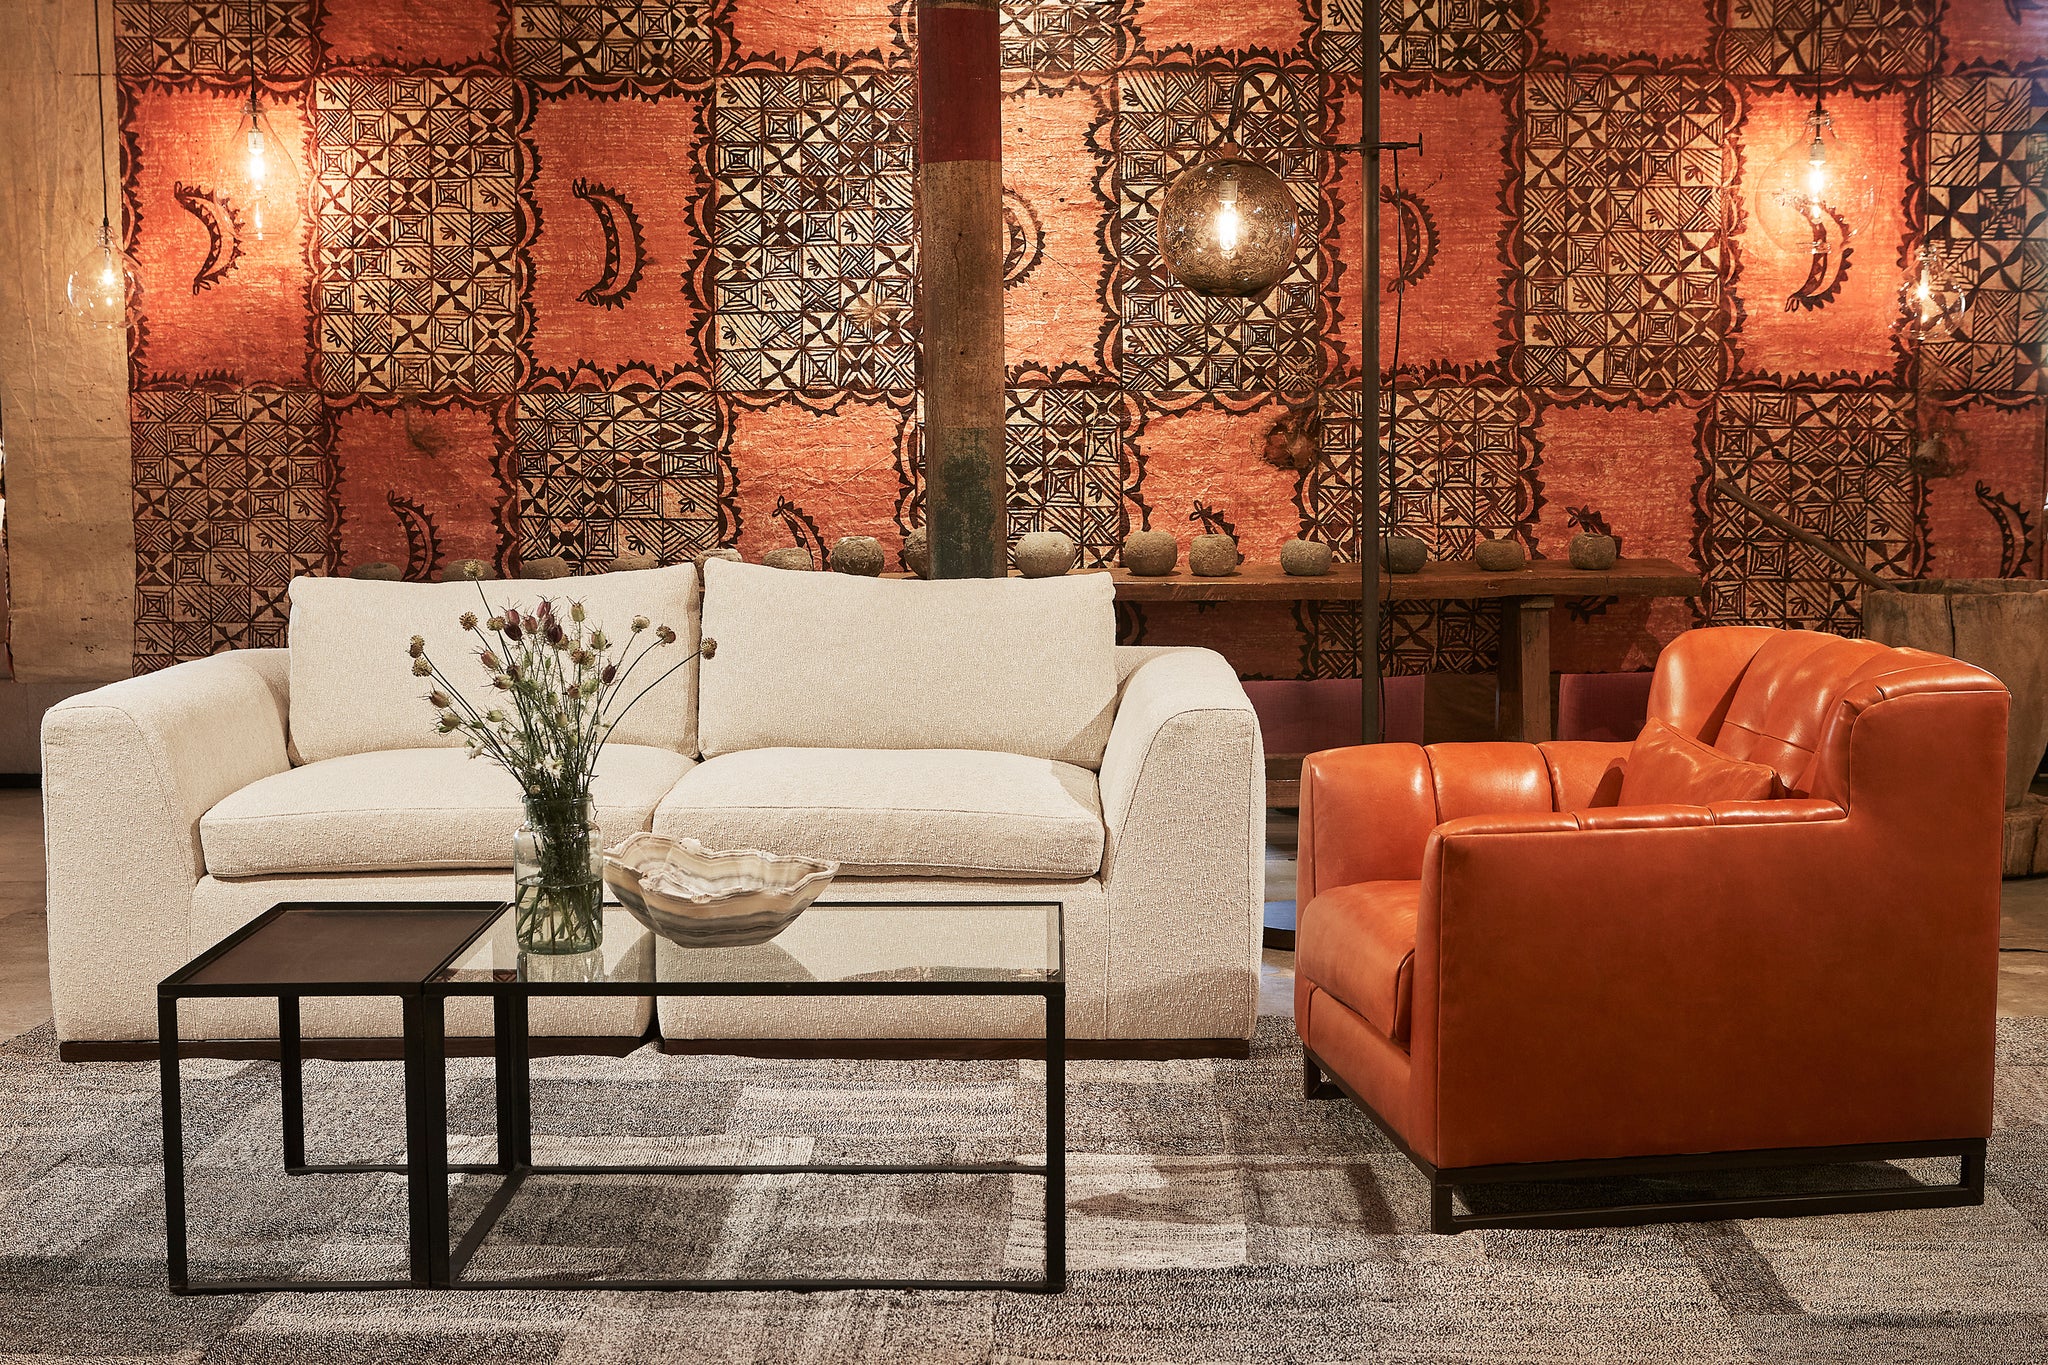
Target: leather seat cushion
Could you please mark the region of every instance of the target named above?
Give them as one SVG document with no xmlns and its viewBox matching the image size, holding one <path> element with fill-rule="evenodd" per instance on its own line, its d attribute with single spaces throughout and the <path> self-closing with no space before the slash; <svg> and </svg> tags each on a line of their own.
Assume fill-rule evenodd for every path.
<svg viewBox="0 0 2048 1365">
<path fill-rule="evenodd" d="M 1103 861 L 1105 837 L 1095 773 L 1077 765 L 1013 754 L 963 750 L 876 750 L 780 747 L 745 750 L 712 758 L 693 769 L 655 811 L 652 828 L 660 835 L 695 838 L 714 848 L 750 848 L 838 861 L 847 874 L 1078 879 L 1095 876 Z"/>
<path fill-rule="evenodd" d="M 1297 935 L 1297 972 L 1363 1017 L 1391 1040 L 1405 1044 L 1411 1028 L 1414 959 L 1421 887 L 1420 881 L 1372 881 L 1334 888 L 1317 896 L 1300 916 Z"/>
<path fill-rule="evenodd" d="M 225 798 L 200 819 L 200 837 L 207 871 L 217 877 L 511 866 L 513 835 L 525 817 L 518 782 L 496 765 L 452 748 L 383 750 L 326 759 L 262 779 Z M 612 743 L 602 753 L 592 793 L 596 816 L 607 847 L 647 825 L 656 806 L 693 765 L 693 760 L 665 748 Z"/>
</svg>

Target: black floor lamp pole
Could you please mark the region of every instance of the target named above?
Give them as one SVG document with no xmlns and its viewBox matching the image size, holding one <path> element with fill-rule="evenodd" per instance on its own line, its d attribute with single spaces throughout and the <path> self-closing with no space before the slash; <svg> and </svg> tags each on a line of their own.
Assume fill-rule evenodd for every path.
<svg viewBox="0 0 2048 1365">
<path fill-rule="evenodd" d="M 1369 744 L 1382 740 L 1380 630 L 1380 483 L 1381 442 L 1378 420 L 1380 393 L 1379 323 L 1380 309 L 1380 170 L 1381 102 L 1378 74 L 1381 61 L 1381 40 L 1376 7 L 1367 7 L 1361 29 L 1361 73 L 1363 189 L 1362 195 L 1363 253 L 1360 362 L 1362 373 L 1361 434 L 1357 468 L 1360 578 L 1361 587 L 1357 648 L 1361 701 L 1361 742 Z"/>
</svg>

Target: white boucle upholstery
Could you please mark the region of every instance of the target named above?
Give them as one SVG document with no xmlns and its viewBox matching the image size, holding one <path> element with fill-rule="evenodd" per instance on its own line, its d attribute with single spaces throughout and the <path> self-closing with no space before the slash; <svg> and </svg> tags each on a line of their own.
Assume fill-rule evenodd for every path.
<svg viewBox="0 0 2048 1365">
<path fill-rule="evenodd" d="M 286 657 L 283 650 L 244 650 L 207 658 L 113 684 L 62 701 L 45 713 L 42 726 L 42 763 L 52 1001 L 61 1038 L 129 1039 L 155 1036 L 155 985 L 211 941 L 195 942 L 189 933 L 192 891 L 203 870 L 198 825 L 203 814 L 227 795 L 286 768 Z"/>
<path fill-rule="evenodd" d="M 1101 771 L 1101 792 L 1108 842 L 1102 879 L 1109 899 L 1107 1037 L 1248 1037 L 1255 1021 L 1263 921 L 1265 820 L 1264 759 L 1258 719 L 1233 669 L 1221 655 L 1204 649 L 1170 649 L 1144 661 L 1126 678 Z"/>
<path fill-rule="evenodd" d="M 961 750 L 881 750 L 770 748 L 748 750 L 709 759 L 682 778 L 653 815 L 654 833 L 694 838 L 714 848 L 757 848 L 839 862 L 844 875 L 1088 878 L 1101 867 L 1105 839 L 1095 774 L 1084 767 L 1020 755 Z"/>
<path fill-rule="evenodd" d="M 512 837 L 524 818 L 519 783 L 497 765 L 449 748 L 386 750 L 327 759 L 264 778 L 226 797 L 200 820 L 205 869 L 214 877 L 512 866 Z M 591 795 L 606 847 L 647 826 L 653 811 L 693 764 L 672 750 L 615 743 L 603 751 Z"/>
<path fill-rule="evenodd" d="M 529 611 L 544 597 L 559 606 L 581 601 L 592 625 L 601 626 L 623 646 L 636 613 L 673 628 L 679 637 L 674 645 L 657 647 L 624 688 L 629 698 L 695 649 L 696 569 L 688 565 L 545 581 L 413 583 L 318 577 L 296 577 L 290 586 L 290 730 L 295 762 L 309 762 L 369 751 L 462 745 L 461 734 L 436 735 L 433 710 L 424 699 L 432 684 L 412 674 L 407 644 L 415 633 L 426 639 L 429 656 L 480 710 L 497 704 L 486 673 L 474 657 L 483 644 L 457 624 L 462 613 L 513 606 Z M 692 756 L 696 753 L 696 664 L 680 668 L 620 719 L 615 741 L 661 747 Z"/>
<path fill-rule="evenodd" d="M 703 631 L 720 642 L 717 656 L 703 663 L 698 734 L 706 758 L 755 748 L 968 749 L 1019 754 L 1094 767 L 1099 763 L 1112 719 L 1116 687 L 1113 581 L 1106 572 L 1038 580 L 1007 579 L 934 581 L 868 579 L 829 573 L 802 573 L 712 559 L 706 566 Z"/>
</svg>

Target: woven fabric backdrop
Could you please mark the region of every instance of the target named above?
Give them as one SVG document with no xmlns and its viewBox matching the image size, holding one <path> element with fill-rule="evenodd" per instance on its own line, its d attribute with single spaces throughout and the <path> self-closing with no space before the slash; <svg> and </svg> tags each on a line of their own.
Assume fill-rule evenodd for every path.
<svg viewBox="0 0 2048 1365">
<path fill-rule="evenodd" d="M 596 569 L 625 550 L 674 559 L 723 543 L 748 552 L 870 533 L 894 551 L 919 520 L 914 15 L 907 0 L 116 0 L 125 231 L 147 289 L 131 348 L 138 671 L 232 647 L 283 643 L 288 578 L 385 559 L 424 579 L 453 559 L 561 556 Z M 2048 5 L 2028 0 L 1386 0 L 1385 135 L 1425 143 L 1380 194 L 1388 282 L 1404 281 L 1387 524 L 1461 556 L 1481 533 L 1511 533 L 1548 556 L 1586 527 L 1616 533 L 1625 552 L 1693 562 L 1710 585 L 1701 605 L 1562 602 L 1561 669 L 1644 667 L 1669 634 L 1701 620 L 1854 629 L 1854 580 L 1706 490 L 1716 476 L 1782 508 L 1888 575 L 2036 575 L 2041 559 Z M 1011 530 L 1062 529 L 1099 564 L 1130 528 L 1228 528 L 1260 560 L 1299 533 L 1355 548 L 1362 180 L 1356 144 L 1364 0 L 1010 0 L 1003 21 Z M 1294 270 L 1261 302 L 1203 300 L 1173 284 L 1160 265 L 1154 219 L 1164 185 L 1227 130 L 1293 186 L 1306 236 Z M 1872 176 L 1877 201 L 1847 249 L 1784 251 L 1755 230 L 1755 181 L 1802 126 L 1816 23 L 1830 104 L 1847 158 Z M 1249 676 L 1345 676 L 1355 667 L 1356 612 L 1330 607 L 1123 608 L 1125 639 L 1218 646 Z M 228 144 L 252 60 L 311 186 L 305 223 L 256 240 L 228 182 Z M 1922 238 L 1961 258 L 1978 282 L 1962 334 L 1915 351 L 1896 336 L 1897 293 Z M 1490 617 L 1456 605 L 1393 614 L 1384 643 L 1394 672 L 1491 668 L 1498 636 Z M 1306 470 L 1262 458 L 1302 434 L 1320 451 Z"/>
</svg>

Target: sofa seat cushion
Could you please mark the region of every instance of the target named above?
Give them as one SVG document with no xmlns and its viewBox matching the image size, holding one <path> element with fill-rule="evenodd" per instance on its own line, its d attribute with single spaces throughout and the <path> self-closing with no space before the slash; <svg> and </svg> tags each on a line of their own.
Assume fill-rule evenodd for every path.
<svg viewBox="0 0 2048 1365">
<path fill-rule="evenodd" d="M 1420 881 L 1372 881 L 1334 888 L 1316 897 L 1300 917 L 1297 939 L 1297 971 L 1357 1013 L 1392 1040 L 1405 1045 L 1410 1034 L 1414 958 L 1421 887 Z"/>
<path fill-rule="evenodd" d="M 215 877 L 511 866 L 512 837 L 524 818 L 518 782 L 496 765 L 456 749 L 390 749 L 329 759 L 267 777 L 230 795 L 201 817 L 200 834 L 206 870 Z M 692 760 L 665 748 L 612 743 L 601 755 L 592 795 L 606 847 L 647 826 L 653 810 L 692 766 Z"/>
<path fill-rule="evenodd" d="M 750 848 L 838 861 L 846 874 L 1079 879 L 1096 875 L 1103 861 L 1105 837 L 1095 773 L 1076 765 L 1012 754 L 962 750 L 867 750 L 816 748 L 765 748 L 712 757 L 693 769 L 655 811 L 652 828 L 659 835 L 694 838 L 713 848 Z"/>
</svg>

